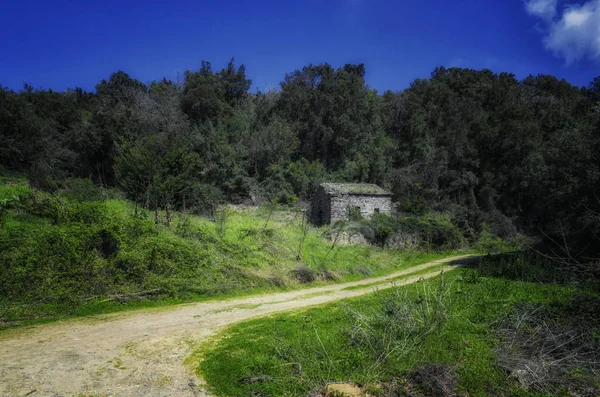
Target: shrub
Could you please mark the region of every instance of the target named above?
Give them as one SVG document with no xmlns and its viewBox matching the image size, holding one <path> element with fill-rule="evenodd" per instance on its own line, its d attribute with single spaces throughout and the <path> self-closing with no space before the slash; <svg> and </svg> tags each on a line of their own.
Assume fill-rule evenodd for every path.
<svg viewBox="0 0 600 397">
<path fill-rule="evenodd" d="M 370 312 L 351 310 L 348 313 L 351 325 L 347 332 L 351 345 L 359 351 L 372 362 L 372 370 L 376 371 L 391 361 L 399 360 L 415 350 L 428 334 L 436 331 L 447 322 L 451 314 L 450 310 L 453 304 L 450 294 L 450 285 L 442 275 L 437 286 L 425 283 L 417 301 L 405 291 L 396 288 L 389 294 L 376 293 L 382 298 L 379 305 L 374 307 Z"/>
<path fill-rule="evenodd" d="M 298 265 L 294 270 L 293 272 L 295 276 L 300 283 L 308 283 L 312 282 L 316 280 L 316 275 L 315 271 L 314 271 L 305 265 L 301 264 L 303 265 Z"/>
<path fill-rule="evenodd" d="M 194 213 L 201 215 L 213 215 L 215 212 L 218 205 L 224 202 L 224 193 L 218 188 L 209 184 L 197 183 L 192 186 L 188 195 L 186 198 L 188 208 L 192 209 Z"/>
<path fill-rule="evenodd" d="M 421 216 L 427 214 L 430 210 L 429 204 L 427 202 L 423 197 L 419 196 L 412 196 L 414 197 L 404 199 L 400 202 L 397 207 L 400 212 L 405 213 L 410 215 Z"/>
<path fill-rule="evenodd" d="M 293 190 L 294 194 L 303 199 L 309 199 L 314 191 L 315 191 L 319 183 L 325 180 L 326 173 L 323 164 L 318 161 L 310 162 L 303 157 L 299 160 L 288 164 L 285 170 L 285 178 Z"/>
<path fill-rule="evenodd" d="M 23 194 L 23 190 L 27 191 L 27 189 L 19 187 L 9 188 L 10 189 L 5 188 L 0 191 L 0 227 L 4 221 L 4 217 L 8 214 L 10 210 L 16 207 L 20 200 Z"/>
<path fill-rule="evenodd" d="M 464 245 L 464 239 L 458 227 L 451 222 L 448 216 L 440 214 L 430 213 L 423 216 L 406 216 L 400 215 L 390 216 L 383 214 L 374 215 L 361 231 L 365 237 L 373 244 L 384 246 L 401 248 L 407 246 L 413 249 L 436 250 L 457 249 Z"/>
<path fill-rule="evenodd" d="M 420 393 L 415 396 L 421 395 L 431 397 L 452 397 L 456 396 L 455 389 L 458 385 L 458 377 L 454 368 L 445 365 L 437 364 L 431 364 L 427 365 L 422 365 L 412 370 L 408 377 L 411 388 L 417 389 Z"/>
<path fill-rule="evenodd" d="M 488 213 L 484 216 L 485 223 L 482 224 L 482 229 L 486 230 L 494 235 L 498 236 L 503 239 L 509 239 L 517 234 L 517 229 L 514 224 L 514 221 L 509 218 L 497 210 L 493 210 Z"/>
<path fill-rule="evenodd" d="M 74 179 L 68 179 L 62 183 L 62 187 L 59 191 L 60 195 L 69 199 L 81 202 L 86 201 L 97 201 L 103 199 L 102 189 L 97 186 L 88 178 L 78 178 Z"/>
<path fill-rule="evenodd" d="M 375 233 L 375 239 L 378 245 L 383 246 L 384 246 L 388 238 L 392 235 L 393 231 L 391 227 L 389 226 L 383 225 L 376 228 Z"/>
<path fill-rule="evenodd" d="M 441 214 L 430 214 L 420 217 L 404 217 L 399 221 L 403 230 L 419 235 L 423 242 L 424 248 L 437 250 L 450 249 L 456 249 L 461 247 L 464 243 L 464 238 L 459 228 L 450 221 L 449 217 Z"/>
<path fill-rule="evenodd" d="M 29 184 L 28 183 L 26 176 L 21 174 L 10 171 L 4 168 L 0 164 L 0 185 L 9 185 L 13 186 L 17 185 L 25 187 Z"/>
<path fill-rule="evenodd" d="M 522 388 L 554 395 L 563 395 L 561 392 L 570 391 L 564 395 L 597 395 L 600 365 L 600 343 L 597 336 L 598 328 L 599 301 L 597 297 L 591 300 L 587 297 L 584 307 L 593 309 L 584 315 L 576 309 L 582 307 L 580 297 L 576 297 L 570 302 L 551 305 L 529 304 L 516 304 L 509 315 L 496 325 L 496 332 L 500 340 L 495 349 L 496 354 L 500 367 L 506 371 L 507 375 L 518 383 Z"/>
<path fill-rule="evenodd" d="M 18 202 L 15 207 L 19 214 L 25 214 L 36 217 L 49 219 L 53 223 L 58 223 L 64 215 L 61 213 L 65 207 L 61 207 L 60 202 L 54 197 L 48 196 L 44 194 L 40 194 L 36 191 L 31 193 L 33 194 L 20 196 Z"/>
<path fill-rule="evenodd" d="M 419 251 L 422 244 L 420 238 L 418 234 L 403 231 L 399 231 L 394 233 L 386 239 L 385 244 L 386 247 L 392 249 L 400 249 L 404 251 L 411 252 Z"/>
<path fill-rule="evenodd" d="M 298 202 L 298 198 L 296 195 L 287 193 L 288 192 L 281 192 L 276 195 L 274 202 L 277 204 L 283 205 L 292 206 Z"/>
<path fill-rule="evenodd" d="M 333 281 L 338 279 L 337 275 L 329 270 L 322 266 L 319 271 L 318 274 L 319 278 L 325 281 Z"/>
<path fill-rule="evenodd" d="M 360 207 L 353 207 L 351 206 L 347 208 L 348 215 L 348 219 L 352 221 L 359 221 L 363 220 L 363 217 L 361 212 Z"/>
<path fill-rule="evenodd" d="M 492 234 L 486 224 L 483 224 L 483 229 L 479 236 L 477 243 L 477 249 L 483 252 L 492 253 L 499 253 L 505 250 L 505 241 L 496 235 Z"/>
</svg>

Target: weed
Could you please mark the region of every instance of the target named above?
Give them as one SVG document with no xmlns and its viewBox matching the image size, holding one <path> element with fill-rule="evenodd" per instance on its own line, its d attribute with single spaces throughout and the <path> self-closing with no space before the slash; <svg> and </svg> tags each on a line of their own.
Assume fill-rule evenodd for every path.
<svg viewBox="0 0 600 397">
<path fill-rule="evenodd" d="M 511 319 L 512 313 L 524 304 L 542 305 L 559 314 L 571 311 L 581 297 L 573 301 L 577 290 L 569 286 L 531 283 L 483 276 L 474 269 L 451 271 L 432 281 L 382 291 L 366 296 L 307 310 L 239 323 L 227 329 L 212 343 L 202 348 L 198 369 L 213 391 L 222 396 L 257 395 L 278 395 L 301 396 L 318 393 L 331 383 L 380 384 L 381 395 L 444 396 L 462 395 L 479 396 L 501 395 L 540 396 L 535 388 L 526 389 L 512 378 L 507 378 L 506 364 L 497 355 L 503 345 L 502 319 Z M 563 373 L 574 378 L 593 379 L 579 366 Z M 587 322 L 584 326 L 589 328 L 588 336 L 598 335 L 598 324 Z M 239 379 L 262 379 L 252 384 L 244 383 Z M 583 311 L 579 317 L 594 316 L 589 311 Z"/>
<path fill-rule="evenodd" d="M 430 397 L 449 397 L 457 395 L 455 390 L 458 385 L 458 379 L 455 368 L 444 365 L 436 364 L 422 365 L 411 371 L 407 377 L 413 395 L 418 395 Z"/>
<path fill-rule="evenodd" d="M 522 388 L 553 394 L 563 390 L 581 394 L 595 386 L 600 380 L 600 342 L 590 331 L 599 328 L 582 327 L 580 322 L 568 321 L 568 319 L 578 318 L 577 314 L 566 310 L 571 304 L 562 305 L 562 310 L 551 310 L 557 306 L 534 304 L 522 304 L 514 307 L 513 311 L 497 325 L 496 330 L 501 340 L 495 349 L 499 364 Z M 556 317 L 560 312 L 560 318 Z"/>
</svg>

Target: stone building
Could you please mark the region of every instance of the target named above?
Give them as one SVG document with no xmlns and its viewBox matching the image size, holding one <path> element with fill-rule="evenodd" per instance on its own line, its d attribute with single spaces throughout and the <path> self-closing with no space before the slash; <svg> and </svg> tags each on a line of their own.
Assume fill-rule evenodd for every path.
<svg viewBox="0 0 600 397">
<path fill-rule="evenodd" d="M 365 218 L 370 218 L 373 213 L 384 213 L 389 214 L 391 211 L 391 200 L 392 194 L 376 185 L 372 184 L 351 184 L 329 183 L 322 183 L 318 188 L 312 200 L 311 217 L 312 223 L 318 226 L 326 224 L 333 223 L 338 220 L 348 219 L 353 212 L 360 213 Z"/>
</svg>

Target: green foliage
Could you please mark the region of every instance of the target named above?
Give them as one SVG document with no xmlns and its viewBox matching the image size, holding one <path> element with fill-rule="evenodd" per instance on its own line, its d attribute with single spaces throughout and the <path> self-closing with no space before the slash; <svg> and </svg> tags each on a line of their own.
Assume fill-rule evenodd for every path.
<svg viewBox="0 0 600 397">
<path fill-rule="evenodd" d="M 326 174 L 323 166 L 319 161 L 309 162 L 305 159 L 285 164 L 274 164 L 269 167 L 266 177 L 252 189 L 255 197 L 261 201 L 270 201 L 279 196 L 283 196 L 300 199 L 311 199 L 319 183 L 323 182 L 326 178 Z M 283 200 L 288 203 L 291 200 Z"/>
<path fill-rule="evenodd" d="M 214 73 L 210 62 L 203 61 L 199 71 L 195 72 L 187 70 L 184 77 L 184 89 L 182 95 L 182 109 L 191 119 L 197 122 L 203 122 L 208 120 L 216 125 L 222 117 L 232 114 L 239 100 L 244 98 L 251 86 L 251 80 L 246 78 L 244 64 L 236 68 L 232 58 L 226 68 Z"/>
<path fill-rule="evenodd" d="M 122 302 L 135 305 L 149 298 L 158 303 L 199 299 L 212 296 L 297 287 L 302 283 L 351 280 L 382 274 L 436 257 L 432 255 L 408 255 L 367 247 L 342 246 L 332 248 L 331 243 L 313 229 L 302 230 L 302 210 L 271 205 L 257 208 L 215 207 L 212 200 L 220 200 L 220 192 L 210 185 L 195 185 L 188 205 L 199 211 L 202 203 L 215 221 L 197 217 L 189 213 L 171 213 L 170 226 L 163 222 L 155 223 L 155 216 L 162 220 L 168 217 L 168 211 L 150 212 L 131 203 L 120 200 L 83 200 L 106 192 L 83 181 L 72 181 L 55 195 L 33 190 L 23 185 L 0 185 L 0 279 L 0 304 L 2 308 L 2 320 L 10 324 L 30 319 L 51 318 L 60 315 L 119 310 Z M 301 267 L 298 258 L 298 248 L 302 239 L 300 255 L 304 262 Z"/>
<path fill-rule="evenodd" d="M 283 205 L 292 206 L 298 202 L 298 197 L 292 194 L 289 194 L 285 192 L 280 192 L 274 199 L 275 203 Z"/>
<path fill-rule="evenodd" d="M 528 76 L 519 81 L 513 74 L 457 68 L 436 68 L 428 79 L 417 79 L 405 91 L 379 94 L 366 85 L 364 65 L 308 65 L 285 76 L 279 91 L 249 93 L 251 82 L 243 65 L 236 66 L 233 60 L 217 71 L 205 60 L 197 71 L 186 71 L 182 85 L 166 79 L 144 84 L 119 71 L 97 84 L 95 92 L 36 90 L 28 84 L 18 93 L 0 87 L 0 167 L 27 175 L 31 186 L 56 193 L 69 177 L 88 179 L 103 187 L 121 186 L 127 197 L 148 208 L 189 209 L 196 200 L 199 212 L 206 212 L 221 199 L 209 203 L 206 197 L 217 197 L 232 203 L 271 201 L 280 194 L 286 202 L 309 199 L 320 181 L 377 183 L 393 191 L 398 210 L 408 217 L 426 217 L 428 212 L 449 213 L 468 243 L 476 243 L 486 223 L 488 232 L 506 240 L 519 233 L 546 237 L 546 242 L 564 239 L 585 258 L 597 254 L 592 235 L 599 235 L 597 188 L 600 184 L 600 165 L 595 154 L 600 150 L 597 78 L 585 90 L 548 75 Z M 412 233 L 398 236 L 399 246 L 410 247 L 420 244 Z M 210 195 L 204 187 L 199 199 L 190 198 L 195 185 L 215 187 Z"/>
<path fill-rule="evenodd" d="M 532 242 L 521 235 L 514 235 L 509 238 L 501 238 L 497 235 L 491 232 L 485 222 L 482 226 L 482 230 L 477 240 L 475 247 L 479 251 L 490 254 L 495 254 L 510 251 L 523 251 L 532 246 Z"/>
<path fill-rule="evenodd" d="M 428 282 L 378 292 L 368 296 L 301 311 L 248 321 L 231 326 L 202 349 L 197 368 L 214 393 L 224 396 L 253 395 L 281 395 L 300 396 L 321 391 L 329 382 L 352 382 L 359 385 L 378 384 L 394 395 L 414 393 L 419 389 L 433 396 L 448 385 L 446 391 L 475 396 L 502 395 L 521 395 L 542 396 L 536 389 L 525 390 L 501 368 L 495 353 L 503 338 L 501 323 L 526 301 L 537 305 L 550 304 L 559 315 L 572 318 L 570 306 L 578 300 L 575 288 L 552 285 L 544 285 L 486 277 L 468 281 L 474 270 L 453 272 Z M 259 378 L 262 382 L 250 382 Z"/>
<path fill-rule="evenodd" d="M 286 168 L 285 175 L 286 179 L 291 186 L 295 194 L 299 197 L 306 199 L 311 198 L 319 183 L 325 181 L 326 173 L 323 164 L 318 161 L 310 162 L 302 157 L 300 160 L 288 164 Z"/>
<path fill-rule="evenodd" d="M 247 167 L 250 174 L 255 176 L 260 179 L 264 178 L 268 172 L 269 168 L 274 165 L 283 165 L 289 163 L 292 155 L 296 150 L 298 144 L 298 140 L 294 132 L 289 124 L 275 116 L 268 124 L 259 128 L 253 133 L 248 135 L 247 140 L 244 144 L 244 148 L 246 156 Z"/>
<path fill-rule="evenodd" d="M 376 182 L 382 180 L 385 167 L 385 150 L 388 146 L 384 136 L 378 113 L 378 99 L 376 94 L 364 82 L 365 66 L 348 64 L 336 70 L 328 64 L 310 65 L 287 75 L 281 85 L 281 93 L 276 110 L 281 117 L 294 125 L 300 142 L 298 153 L 309 161 L 320 160 L 329 171 L 342 170 L 345 177 L 351 180 Z"/>
<path fill-rule="evenodd" d="M 61 184 L 60 195 L 72 200 L 81 202 L 86 201 L 97 201 L 105 198 L 104 191 L 97 186 L 88 178 L 74 178 L 72 179 L 68 179 Z"/>
<path fill-rule="evenodd" d="M 348 219 L 355 222 L 363 220 L 363 217 L 361 212 L 360 207 L 348 207 L 347 209 L 348 215 Z"/>
<path fill-rule="evenodd" d="M 400 214 L 390 216 L 383 214 L 376 214 L 369 220 L 365 222 L 365 226 L 361 230 L 364 236 L 375 244 L 382 246 L 388 246 L 393 248 L 435 250 L 439 251 L 457 249 L 465 245 L 464 237 L 458 227 L 452 223 L 449 216 L 444 214 L 430 213 L 422 216 L 407 216 Z M 409 241 L 414 247 L 407 246 Z"/>
<path fill-rule="evenodd" d="M 201 215 L 212 215 L 216 211 L 217 207 L 225 202 L 224 193 L 218 188 L 208 184 L 200 183 L 196 183 L 191 185 L 186 197 L 188 209 L 189 208 L 193 209 L 194 213 Z"/>
<path fill-rule="evenodd" d="M 403 213 L 411 215 L 420 216 L 427 214 L 430 210 L 429 205 L 423 197 L 419 196 L 416 196 L 411 198 L 407 198 L 401 201 L 398 205 L 398 210 Z"/>
<path fill-rule="evenodd" d="M 483 276 L 500 277 L 513 280 L 523 280 L 531 282 L 592 285 L 597 287 L 600 274 L 594 271 L 594 266 L 590 267 L 590 271 L 583 273 L 575 272 L 565 267 L 565 264 L 559 261 L 549 259 L 541 254 L 534 252 L 516 253 L 509 253 L 502 255 L 488 255 L 478 263 L 478 272 Z"/>
<path fill-rule="evenodd" d="M 390 226 L 383 225 L 379 226 L 375 229 L 375 240 L 379 245 L 384 246 L 388 238 L 392 235 L 393 231 L 393 230 Z"/>
<path fill-rule="evenodd" d="M 122 190 L 127 194 L 128 198 L 136 202 L 144 199 L 149 193 L 150 187 L 154 178 L 155 161 L 157 160 L 151 151 L 143 147 L 137 146 L 130 144 L 125 144 L 118 147 L 118 154 L 115 160 L 115 166 L 114 164 L 116 178 Z"/>
</svg>

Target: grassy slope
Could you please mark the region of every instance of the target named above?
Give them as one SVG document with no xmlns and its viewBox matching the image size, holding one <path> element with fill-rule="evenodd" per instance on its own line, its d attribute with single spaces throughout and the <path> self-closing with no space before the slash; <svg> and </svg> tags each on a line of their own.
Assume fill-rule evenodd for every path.
<svg viewBox="0 0 600 397">
<path fill-rule="evenodd" d="M 492 331 L 492 324 L 510 313 L 517 304 L 525 302 L 546 303 L 567 302 L 576 291 L 573 287 L 537 284 L 494 278 L 473 279 L 473 270 L 451 271 L 446 277 L 451 284 L 445 301 L 448 305 L 448 320 L 434 332 L 425 335 L 414 349 L 407 349 L 406 354 L 394 355 L 381 366 L 373 367 L 373 358 L 350 342 L 348 331 L 355 322 L 349 313 L 361 313 L 368 317 L 377 312 L 383 313 L 386 300 L 395 294 L 406 292 L 412 301 L 423 302 L 425 285 L 411 285 L 303 311 L 243 322 L 228 328 L 198 351 L 195 355 L 198 371 L 218 396 L 262 395 L 300 396 L 323 389 L 324 385 L 333 381 L 371 384 L 396 378 L 401 383 L 406 381 L 404 377 L 416 366 L 433 363 L 446 365 L 457 370 L 459 381 L 457 390 L 463 394 L 472 396 L 509 395 L 548 396 L 520 390 L 497 365 L 493 348 L 498 339 Z M 434 286 L 439 282 L 439 278 L 429 282 Z"/>
<path fill-rule="evenodd" d="M 303 287 L 380 275 L 445 256 L 439 253 L 404 253 L 371 247 L 349 246 L 335 246 L 321 235 L 326 229 L 309 229 L 302 249 L 302 261 L 296 260 L 302 231 L 300 210 L 278 209 L 269 217 L 269 208 L 225 207 L 223 223 L 191 215 L 184 220 L 176 213 L 170 227 L 154 224 L 152 212 L 143 212 L 142 216 L 133 217 L 134 209 L 132 203 L 113 199 L 77 202 L 64 195 L 56 197 L 30 190 L 21 178 L 4 178 L 0 183 L 0 202 L 9 208 L 0 225 L 0 259 L 4 264 L 0 271 L 4 284 L 0 288 L 0 312 L 6 325 L 73 315 L 87 315 L 140 307 L 154 306 Z M 308 267 L 315 280 L 308 284 L 299 282 L 295 269 L 300 265 Z M 130 299 L 141 291 L 153 291 L 148 299 Z"/>
</svg>

